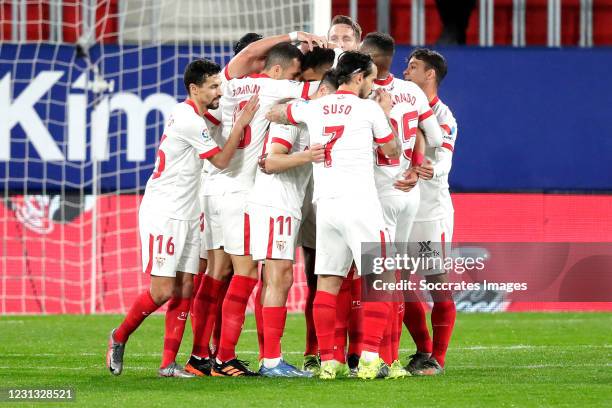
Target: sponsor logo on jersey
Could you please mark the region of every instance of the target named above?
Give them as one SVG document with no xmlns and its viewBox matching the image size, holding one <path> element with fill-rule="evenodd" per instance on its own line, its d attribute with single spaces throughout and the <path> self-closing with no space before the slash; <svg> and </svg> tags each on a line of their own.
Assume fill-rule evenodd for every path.
<svg viewBox="0 0 612 408">
<path fill-rule="evenodd" d="M 418 241 L 419 247 L 419 254 L 422 256 L 426 256 L 431 257 L 440 255 L 440 253 L 432 248 L 432 244 L 431 241 L 420 241 L 419 243 Z"/>
</svg>

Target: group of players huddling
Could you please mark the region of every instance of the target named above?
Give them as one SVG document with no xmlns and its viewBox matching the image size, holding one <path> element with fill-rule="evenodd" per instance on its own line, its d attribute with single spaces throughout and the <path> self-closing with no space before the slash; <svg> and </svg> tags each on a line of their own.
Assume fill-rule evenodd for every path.
<svg viewBox="0 0 612 408">
<path fill-rule="evenodd" d="M 120 326 L 110 332 L 106 364 L 114 376 L 122 373 L 125 344 L 144 319 L 167 302 L 163 356 L 159 375 L 165 377 L 223 376 L 318 377 L 324 379 L 351 376 L 367 379 L 441 374 L 455 319 L 455 305 L 447 292 L 432 292 L 433 306 L 431 316 L 433 336 L 428 332 L 424 304 L 416 297 L 395 302 L 360 301 L 362 276 L 361 242 L 379 242 L 383 251 L 392 243 L 421 242 L 445 246 L 452 240 L 453 210 L 447 183 L 457 131 L 456 121 L 436 93 L 447 70 L 445 59 L 435 51 L 417 48 L 408 59 L 403 81 L 390 73 L 395 41 L 384 33 L 370 33 L 361 41 L 361 27 L 344 15 L 332 19 L 327 38 L 301 32 L 264 38 L 250 32 L 235 45 L 235 57 L 223 68 L 203 58 L 189 63 L 183 76 L 188 98 L 174 107 L 160 141 L 155 168 L 147 184 L 138 215 L 144 272 L 151 275 L 151 287 L 138 296 Z M 297 247 L 302 246 L 309 291 L 306 304 L 306 348 L 301 369 L 282 359 L 281 344 L 287 313 L 286 301 L 293 282 L 293 261 Z M 260 366 L 256 372 L 236 356 L 235 348 L 242 330 L 248 300 L 254 290 Z M 192 353 L 184 368 L 175 362 L 189 315 L 194 336 Z M 405 323 L 418 349 L 405 367 L 399 362 L 399 341 Z M 416 270 L 432 283 L 447 280 L 445 270 Z"/>
</svg>

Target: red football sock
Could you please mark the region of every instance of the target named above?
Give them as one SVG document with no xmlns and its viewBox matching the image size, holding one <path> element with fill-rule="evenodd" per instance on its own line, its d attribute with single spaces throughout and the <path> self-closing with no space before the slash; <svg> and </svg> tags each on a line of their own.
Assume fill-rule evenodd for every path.
<svg viewBox="0 0 612 408">
<path fill-rule="evenodd" d="M 418 301 L 414 302 L 404 302 L 404 312 L 403 321 L 411 336 L 416 346 L 418 352 L 427 353 L 432 353 L 432 342 L 427 325 L 426 318 L 425 309 L 422 302 Z"/>
<path fill-rule="evenodd" d="M 363 307 L 362 352 L 366 351 L 375 353 L 379 353 L 381 341 L 383 337 L 389 319 L 389 315 L 391 307 L 389 302 L 364 302 Z"/>
<path fill-rule="evenodd" d="M 169 364 L 175 361 L 182 340 L 186 322 L 189 314 L 189 307 L 191 298 L 176 298 L 172 297 L 168 303 L 168 308 L 166 312 L 164 343 L 164 348 L 162 358 L 161 367 L 165 367 Z"/>
<path fill-rule="evenodd" d="M 263 306 L 261 302 L 262 293 L 263 289 L 263 282 L 261 279 L 258 284 L 254 301 L 254 311 L 256 323 L 256 327 L 258 340 L 259 352 L 259 361 L 264 357 L 264 335 L 265 329 L 263 313 Z"/>
<path fill-rule="evenodd" d="M 354 354 L 359 356 L 361 354 L 362 322 L 363 313 L 361 305 L 361 278 L 351 280 L 351 293 L 352 303 L 348 327 L 349 340 L 348 355 Z"/>
<path fill-rule="evenodd" d="M 281 338 L 283 334 L 286 322 L 287 308 L 283 306 L 284 307 L 262 307 L 263 327 L 263 332 L 264 339 L 263 344 L 264 350 L 263 357 L 267 359 L 281 358 Z"/>
<path fill-rule="evenodd" d="M 433 331 L 433 348 L 432 357 L 434 357 L 442 367 L 444 367 L 445 361 L 445 356 L 452 333 L 456 316 L 456 310 L 454 302 L 451 299 L 446 301 L 438 302 L 434 302 L 431 315 L 431 319 Z"/>
<path fill-rule="evenodd" d="M 392 339 L 392 360 L 394 361 L 399 360 L 399 349 L 400 345 L 403 326 L 404 304 L 397 302 L 394 303 L 395 307 L 395 325 L 393 334 Z"/>
<path fill-rule="evenodd" d="M 313 315 L 321 361 L 328 361 L 333 359 L 334 349 L 336 313 L 337 296 L 317 289 L 313 305 Z"/>
<path fill-rule="evenodd" d="M 337 298 L 335 329 L 335 336 L 334 359 L 342 363 L 346 363 L 346 351 L 347 335 L 348 321 L 351 309 L 351 283 L 352 279 L 345 278 L 340 288 Z"/>
<path fill-rule="evenodd" d="M 380 345 L 380 349 L 379 353 L 381 358 L 389 365 L 393 362 L 392 340 L 393 332 L 395 328 L 395 322 L 394 303 L 389 303 L 390 307 L 389 316 Z"/>
<path fill-rule="evenodd" d="M 213 350 L 217 353 L 220 341 L 222 325 L 222 315 L 221 311 L 223 302 L 229 286 L 231 279 L 231 275 L 228 280 L 224 281 L 222 286 L 220 289 L 220 294 L 217 300 L 217 308 L 216 319 L 214 323 L 214 327 L 211 341 Z"/>
<path fill-rule="evenodd" d="M 129 337 L 139 326 L 146 317 L 157 310 L 161 306 L 154 303 L 149 290 L 148 289 L 139 295 L 134 302 L 124 320 L 115 332 L 114 337 L 115 341 L 122 343 L 126 343 Z"/>
<path fill-rule="evenodd" d="M 193 276 L 193 286 L 192 295 L 190 299 L 190 320 L 192 329 L 192 333 L 195 335 L 196 326 L 195 325 L 194 307 L 195 299 L 197 295 L 200 285 L 203 279 L 203 273 L 199 273 Z"/>
<path fill-rule="evenodd" d="M 216 316 L 220 313 L 217 307 L 220 291 L 225 282 L 215 279 L 208 275 L 204 275 L 193 305 L 192 316 L 195 316 L 195 324 L 192 353 L 194 355 L 203 358 L 209 357 L 209 343 Z"/>
<path fill-rule="evenodd" d="M 238 275 L 234 275 L 231 281 L 223 304 L 222 311 L 223 324 L 221 334 L 221 339 L 217 355 L 217 359 L 224 362 L 236 358 L 235 348 L 240 336 L 245 318 L 245 312 L 248 300 L 252 292 L 258 281 L 258 279 Z"/>
<path fill-rule="evenodd" d="M 306 334 L 306 345 L 304 355 L 316 355 L 318 351 L 318 346 L 316 333 L 314 321 L 313 316 L 313 304 L 316 292 L 316 290 L 312 289 L 309 286 L 308 290 L 305 308 Z"/>
</svg>

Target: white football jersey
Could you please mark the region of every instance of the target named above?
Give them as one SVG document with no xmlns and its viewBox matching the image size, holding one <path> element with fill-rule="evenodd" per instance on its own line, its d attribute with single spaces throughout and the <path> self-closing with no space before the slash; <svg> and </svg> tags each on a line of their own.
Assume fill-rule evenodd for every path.
<svg viewBox="0 0 612 408">
<path fill-rule="evenodd" d="M 272 105 L 283 99 L 292 98 L 308 97 L 311 84 L 287 80 L 274 80 L 264 74 L 256 74 L 241 78 L 231 79 L 225 84 L 221 100 L 222 120 L 222 137 L 225 144 L 229 136 L 233 123 L 240 110 L 254 94 L 259 94 L 259 108 L 249 125 L 245 129 L 239 145 L 227 168 L 223 170 L 211 169 L 204 193 L 209 196 L 227 192 L 246 191 L 250 189 L 254 183 L 258 158 L 262 154 L 264 138 L 270 122 L 264 117 Z"/>
<path fill-rule="evenodd" d="M 258 167 L 254 186 L 248 201 L 253 203 L 282 209 L 297 219 L 301 219 L 301 211 L 307 186 L 312 175 L 312 164 L 307 164 L 302 166 L 292 168 L 280 173 L 266 174 Z M 305 125 L 294 126 L 271 123 L 264 151 L 269 151 L 273 143 L 279 143 L 288 148 L 288 154 L 305 151 L 309 145 L 309 134 Z"/>
<path fill-rule="evenodd" d="M 374 161 L 372 153 L 372 141 L 378 144 L 388 143 L 394 136 L 382 108 L 375 101 L 359 98 L 354 92 L 339 91 L 335 93 L 312 101 L 301 101 L 287 105 L 287 116 L 292 123 L 306 123 L 310 136 L 310 144 L 320 143 L 325 146 L 325 161 L 313 164 L 314 188 L 313 202 L 323 198 L 346 197 L 365 197 L 377 195 L 374 178 Z"/>
<path fill-rule="evenodd" d="M 416 140 L 417 128 L 431 116 L 433 122 L 426 129 L 436 135 L 427 135 L 436 138 L 441 138 L 440 131 L 434 117 L 426 96 L 422 90 L 414 83 L 395 78 L 391 73 L 387 78 L 383 80 L 374 80 L 373 90 L 383 89 L 390 93 L 393 103 L 390 118 L 391 123 L 397 132 L 402 143 L 402 156 L 398 159 L 390 159 L 385 156 L 380 148 L 375 148 L 375 174 L 376 186 L 380 196 L 401 195 L 405 193 L 393 187 L 393 183 L 411 165 L 412 153 Z"/>
<path fill-rule="evenodd" d="M 218 108 L 214 110 L 208 110 L 204 115 L 204 119 L 209 130 L 209 132 L 214 141 L 219 145 L 223 145 L 221 119 L 222 121 L 221 108 Z M 209 173 L 214 170 L 214 165 L 210 161 L 206 160 L 203 164 L 203 170 L 202 168 L 203 177 Z"/>
<path fill-rule="evenodd" d="M 170 218 L 181 220 L 191 220 L 198 219 L 200 214 L 200 207 L 198 197 L 202 167 L 202 160 L 211 157 L 221 150 L 210 135 L 205 121 L 198 111 L 197 106 L 189 99 L 174 107 L 165 128 L 158 148 L 157 157 L 154 170 L 146 185 L 145 192 L 141 205 L 151 210 L 156 214 L 163 214 Z"/>
<path fill-rule="evenodd" d="M 450 109 L 436 97 L 432 100 L 430 104 L 443 132 L 443 142 L 442 146 L 438 148 L 426 147 L 425 159 L 431 161 L 435 169 L 434 176 L 431 180 L 419 180 L 421 196 L 420 206 L 415 221 L 432 221 L 448 217 L 454 210 L 449 190 L 448 177 L 451 168 L 454 149 L 458 130 L 456 121 Z"/>
</svg>

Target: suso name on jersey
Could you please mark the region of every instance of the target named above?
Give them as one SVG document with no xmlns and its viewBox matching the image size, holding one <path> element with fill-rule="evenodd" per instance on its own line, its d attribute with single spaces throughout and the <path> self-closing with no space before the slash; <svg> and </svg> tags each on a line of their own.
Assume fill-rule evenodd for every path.
<svg viewBox="0 0 612 408">
<path fill-rule="evenodd" d="M 336 104 L 333 104 L 329 105 L 323 105 L 323 113 L 327 115 L 330 114 L 343 114 L 348 115 L 352 109 L 352 105 Z"/>
</svg>

